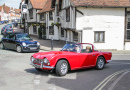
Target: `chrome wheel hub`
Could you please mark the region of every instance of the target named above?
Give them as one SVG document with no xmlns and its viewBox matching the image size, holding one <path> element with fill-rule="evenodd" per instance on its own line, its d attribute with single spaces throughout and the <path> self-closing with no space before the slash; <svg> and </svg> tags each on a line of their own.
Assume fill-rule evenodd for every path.
<svg viewBox="0 0 130 90">
<path fill-rule="evenodd" d="M 101 68 L 103 68 L 104 64 L 104 60 L 103 59 L 99 59 L 98 63 L 98 67 Z"/>
<path fill-rule="evenodd" d="M 61 66 L 61 73 L 64 74 L 67 72 L 67 64 L 66 63 L 62 63 Z"/>
<path fill-rule="evenodd" d="M 21 47 L 19 46 L 17 46 L 17 52 L 21 52 Z"/>
</svg>

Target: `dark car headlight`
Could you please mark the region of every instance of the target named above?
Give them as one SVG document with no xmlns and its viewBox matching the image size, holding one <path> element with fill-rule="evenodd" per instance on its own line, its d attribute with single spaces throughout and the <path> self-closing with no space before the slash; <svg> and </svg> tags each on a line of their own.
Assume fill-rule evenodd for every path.
<svg viewBox="0 0 130 90">
<path fill-rule="evenodd" d="M 32 56 L 30 59 L 32 62 L 36 59 Z"/>
<path fill-rule="evenodd" d="M 50 65 L 50 61 L 46 58 L 43 59 L 43 64 L 48 65 Z"/>
</svg>

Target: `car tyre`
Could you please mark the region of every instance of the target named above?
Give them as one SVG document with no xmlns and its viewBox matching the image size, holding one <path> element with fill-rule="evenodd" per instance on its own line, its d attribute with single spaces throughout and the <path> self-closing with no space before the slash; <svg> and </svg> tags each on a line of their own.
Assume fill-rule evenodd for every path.
<svg viewBox="0 0 130 90">
<path fill-rule="evenodd" d="M 104 67 L 105 63 L 105 59 L 102 57 L 98 57 L 96 64 L 96 69 L 98 70 L 102 70 Z"/>
<path fill-rule="evenodd" d="M 61 60 L 59 61 L 58 61 L 56 65 L 56 69 L 54 70 L 56 70 L 56 74 L 59 76 L 65 76 L 67 74 L 68 70 L 68 62 L 65 60 Z"/>
<path fill-rule="evenodd" d="M 17 45 L 16 50 L 19 54 L 20 53 L 22 52 L 22 47 L 19 45 Z"/>
<path fill-rule="evenodd" d="M 3 43 L 1 43 L 0 46 L 1 49 L 5 49 L 5 47 Z"/>
</svg>

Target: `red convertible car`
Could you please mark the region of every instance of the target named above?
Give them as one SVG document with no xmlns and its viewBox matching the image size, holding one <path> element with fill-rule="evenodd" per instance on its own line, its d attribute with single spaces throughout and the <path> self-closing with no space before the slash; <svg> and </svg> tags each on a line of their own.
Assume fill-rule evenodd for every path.
<svg viewBox="0 0 130 90">
<path fill-rule="evenodd" d="M 55 69 L 57 75 L 62 76 L 66 75 L 68 71 L 69 70 L 73 70 L 86 68 L 91 67 L 97 67 L 95 68 L 99 70 L 103 69 L 103 68 L 105 64 L 110 62 L 111 61 L 112 53 L 110 52 L 101 52 L 96 49 L 93 45 L 94 44 L 86 43 L 80 43 L 76 44 L 74 43 L 72 44 L 65 44 L 61 51 L 57 51 L 43 52 L 36 53 L 31 56 L 31 62 L 30 64 L 35 67 L 35 69 L 39 71 L 43 69 L 46 70 L 53 70 Z"/>
</svg>

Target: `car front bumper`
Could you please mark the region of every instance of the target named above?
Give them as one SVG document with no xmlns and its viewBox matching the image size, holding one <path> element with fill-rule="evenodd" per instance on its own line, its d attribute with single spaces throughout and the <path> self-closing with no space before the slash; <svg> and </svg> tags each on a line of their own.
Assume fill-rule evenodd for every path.
<svg viewBox="0 0 130 90">
<path fill-rule="evenodd" d="M 31 61 L 30 65 L 34 66 L 36 68 L 45 69 L 46 70 L 50 70 L 54 68 L 55 67 L 50 66 L 46 66 L 42 64 L 41 65 L 35 64 Z"/>
<path fill-rule="evenodd" d="M 27 47 L 22 47 L 22 51 L 25 52 L 32 52 L 35 51 L 33 52 L 38 51 L 40 50 L 40 47 L 31 47 L 33 48 Z"/>
</svg>

